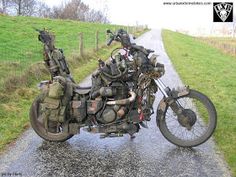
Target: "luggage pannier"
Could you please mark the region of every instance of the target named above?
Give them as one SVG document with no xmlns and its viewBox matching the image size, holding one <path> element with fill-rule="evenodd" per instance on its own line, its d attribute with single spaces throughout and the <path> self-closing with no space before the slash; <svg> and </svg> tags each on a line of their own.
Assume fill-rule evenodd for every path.
<svg viewBox="0 0 236 177">
<path fill-rule="evenodd" d="M 46 97 L 43 103 L 41 103 L 41 109 L 44 122 L 45 121 L 61 122 L 61 123 L 65 121 L 65 113 L 66 107 L 61 105 L 61 100 L 57 99 L 49 98 L 51 97 Z"/>
<path fill-rule="evenodd" d="M 63 104 L 64 93 L 65 87 L 58 81 L 60 80 L 53 80 L 53 83 L 49 84 L 46 90 L 46 96 L 41 104 L 41 108 L 42 116 L 46 129 L 48 126 L 48 121 L 61 123 L 65 122 L 66 116 L 66 104 Z"/>
<path fill-rule="evenodd" d="M 64 95 L 64 88 L 58 81 L 54 81 L 53 83 L 49 85 L 49 90 L 48 97 L 56 99 L 62 98 L 60 97 Z"/>
</svg>

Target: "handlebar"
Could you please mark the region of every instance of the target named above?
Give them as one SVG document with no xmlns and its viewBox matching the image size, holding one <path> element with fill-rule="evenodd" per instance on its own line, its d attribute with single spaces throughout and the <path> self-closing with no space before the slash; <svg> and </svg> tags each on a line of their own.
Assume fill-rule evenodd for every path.
<svg viewBox="0 0 236 177">
<path fill-rule="evenodd" d="M 155 51 L 150 49 L 146 49 L 149 54 L 152 53 L 156 52 Z"/>
<path fill-rule="evenodd" d="M 35 31 L 39 32 L 38 39 L 40 41 L 43 43 L 48 43 L 53 41 L 54 37 L 50 32 L 45 29 L 42 30 L 35 28 Z"/>
<path fill-rule="evenodd" d="M 112 36 L 108 42 L 107 41 L 107 46 L 110 46 L 114 39 Z"/>
<path fill-rule="evenodd" d="M 125 30 L 121 29 L 120 29 L 115 33 L 114 34 L 111 30 L 107 30 L 107 36 L 108 34 L 110 35 L 110 39 L 108 40 L 107 44 L 109 47 L 114 40 L 120 42 L 121 42 L 123 48 L 125 48 L 129 49 L 129 50 L 134 52 L 136 51 L 140 51 L 144 53 L 144 54 L 148 56 L 150 53 L 154 53 L 156 51 L 149 49 L 145 49 L 144 47 L 134 44 L 136 43 L 131 43 L 129 35 Z"/>
<path fill-rule="evenodd" d="M 112 31 L 108 29 L 107 31 L 107 35 L 110 35 L 110 38 L 107 43 L 107 46 L 110 46 L 114 39 L 115 40 L 117 37 L 117 35 L 112 32 Z"/>
</svg>

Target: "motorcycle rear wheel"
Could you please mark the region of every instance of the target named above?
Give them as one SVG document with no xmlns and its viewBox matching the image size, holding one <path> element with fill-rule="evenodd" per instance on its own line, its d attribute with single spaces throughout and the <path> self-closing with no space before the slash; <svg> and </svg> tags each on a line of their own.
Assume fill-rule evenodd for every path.
<svg viewBox="0 0 236 177">
<path fill-rule="evenodd" d="M 42 101 L 44 97 L 44 94 L 40 94 L 34 101 L 31 106 L 29 115 L 30 117 L 30 121 L 31 125 L 34 130 L 39 136 L 45 140 L 49 141 L 58 142 L 62 142 L 67 140 L 71 138 L 74 135 L 69 134 L 68 131 L 65 130 L 66 126 L 64 123 L 59 129 L 56 122 L 50 122 L 49 120 L 48 126 L 49 124 L 49 128 L 47 131 L 41 119 L 41 122 L 40 119 L 40 104 Z"/>
<path fill-rule="evenodd" d="M 209 139 L 213 133 L 216 127 L 217 121 L 217 115 L 216 110 L 213 104 L 209 98 L 205 95 L 199 92 L 191 89 L 189 94 L 178 98 L 176 100 L 182 107 L 184 109 L 186 117 L 188 117 L 189 127 L 186 127 L 180 117 L 177 116 L 173 111 L 170 106 L 167 105 L 162 119 L 158 119 L 159 115 L 157 115 L 157 122 L 159 126 L 161 132 L 166 139 L 172 143 L 178 146 L 185 147 L 192 147 L 197 146 L 203 143 Z"/>
</svg>

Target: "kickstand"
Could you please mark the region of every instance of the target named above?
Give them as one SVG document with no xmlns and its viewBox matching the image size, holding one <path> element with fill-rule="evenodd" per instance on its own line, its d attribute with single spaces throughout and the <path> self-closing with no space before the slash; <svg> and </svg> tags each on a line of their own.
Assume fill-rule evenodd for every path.
<svg viewBox="0 0 236 177">
<path fill-rule="evenodd" d="M 134 134 L 130 134 L 130 138 L 132 141 L 135 137 L 135 135 Z"/>
</svg>

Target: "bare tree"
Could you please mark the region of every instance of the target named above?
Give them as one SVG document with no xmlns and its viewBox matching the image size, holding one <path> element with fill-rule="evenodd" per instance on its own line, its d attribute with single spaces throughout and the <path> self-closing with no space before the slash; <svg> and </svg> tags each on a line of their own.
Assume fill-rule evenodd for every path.
<svg viewBox="0 0 236 177">
<path fill-rule="evenodd" d="M 36 9 L 37 5 L 37 0 L 11 0 L 10 3 L 11 1 L 11 6 L 15 8 L 17 16 L 18 15 L 27 16 L 31 16 L 35 14 Z"/>
<path fill-rule="evenodd" d="M 236 15 L 233 16 L 233 20 L 232 33 L 232 37 L 235 38 L 236 30 Z"/>
<path fill-rule="evenodd" d="M 78 20 L 85 21 L 85 14 L 89 9 L 89 7 L 82 2 L 80 1 L 82 0 L 74 0 L 70 1 L 70 2 L 66 4 L 62 14 L 62 18 L 66 18 L 74 20 Z"/>
<path fill-rule="evenodd" d="M 90 10 L 86 15 L 85 13 L 86 18 L 85 21 L 92 22 L 108 23 L 109 23 L 109 21 L 105 15 L 100 11 L 96 11 L 92 9 L 93 10 Z"/>
<path fill-rule="evenodd" d="M 39 1 L 37 5 L 37 15 L 38 17 L 49 18 L 51 14 L 51 9 L 48 5 L 43 2 Z"/>
<path fill-rule="evenodd" d="M 84 21 L 85 19 L 85 15 L 88 10 L 89 12 L 89 6 L 85 5 L 81 0 L 72 0 L 64 4 L 59 5 L 61 6 L 53 7 L 52 12 L 52 17 L 55 18 L 66 19 L 79 20 Z"/>
<path fill-rule="evenodd" d="M 50 15 L 50 18 L 56 18 L 54 19 L 60 18 L 63 10 L 61 7 L 63 6 L 58 7 L 56 6 L 55 5 L 52 9 L 52 11 Z"/>
<path fill-rule="evenodd" d="M 7 13 L 7 9 L 9 6 L 9 1 L 5 0 L 0 0 L 0 13 L 5 14 Z"/>
<path fill-rule="evenodd" d="M 230 23 L 224 23 L 226 24 L 222 24 L 220 27 L 220 30 L 219 30 L 222 36 L 226 37 L 230 37 L 230 36 L 232 33 L 231 28 L 232 30 L 231 25 Z"/>
<path fill-rule="evenodd" d="M 100 11 L 96 11 L 92 9 L 90 9 L 88 5 L 84 4 L 81 0 L 72 0 L 70 1 L 57 7 L 53 7 L 52 10 L 51 18 L 69 19 L 76 20 L 84 21 L 95 22 L 107 23 L 109 22 L 105 14 Z"/>
<path fill-rule="evenodd" d="M 8 6 L 9 8 L 9 13 L 12 15 L 33 16 L 52 18 L 67 19 L 83 21 L 96 22 L 105 23 L 109 23 L 106 13 L 106 8 L 101 11 L 97 11 L 92 9 L 87 5 L 80 0 L 70 0 L 69 2 L 63 3 L 59 6 L 55 6 L 51 8 L 46 4 L 43 2 L 39 0 L 0 0 L 0 13 L 6 13 L 6 10 Z"/>
</svg>

